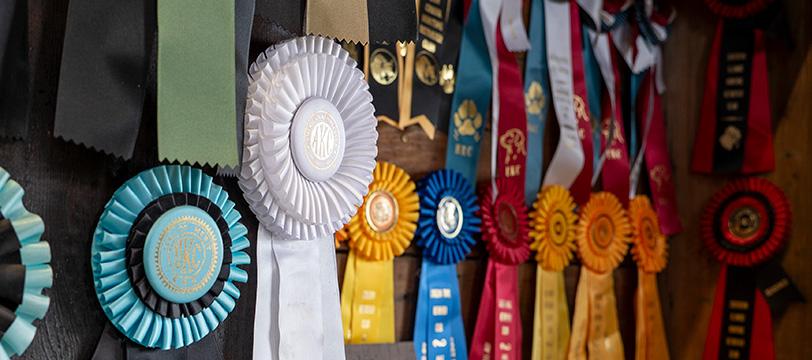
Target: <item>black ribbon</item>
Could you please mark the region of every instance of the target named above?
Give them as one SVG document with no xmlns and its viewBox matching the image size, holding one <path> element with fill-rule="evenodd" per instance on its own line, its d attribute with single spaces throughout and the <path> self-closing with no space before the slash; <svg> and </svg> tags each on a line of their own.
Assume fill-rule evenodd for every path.
<svg viewBox="0 0 812 360">
<path fill-rule="evenodd" d="M 370 45 L 369 50 L 368 71 L 367 78 L 369 86 L 369 90 L 373 97 L 373 102 L 376 117 L 386 117 L 396 122 L 400 120 L 399 107 L 399 85 L 403 77 L 403 61 L 397 61 L 400 57 L 397 45 L 393 43 L 388 45 Z"/>
<path fill-rule="evenodd" d="M 741 359 L 749 359 L 750 346 L 739 346 L 727 340 L 730 338 L 741 339 L 749 345 L 751 339 L 752 327 L 755 304 L 755 281 L 753 268 L 745 267 L 728 266 L 725 287 L 724 309 L 719 348 L 719 359 L 727 359 L 731 350 L 739 353 Z"/>
<path fill-rule="evenodd" d="M 28 114 L 30 98 L 30 86 L 28 56 L 27 25 L 28 17 L 26 0 L 10 0 L 0 2 L 0 138 L 22 139 L 27 135 L 28 125 Z"/>
<path fill-rule="evenodd" d="M 229 233 L 229 228 L 219 207 L 206 198 L 191 193 L 173 193 L 161 197 L 148 204 L 138 216 L 128 238 L 127 255 L 127 265 L 128 275 L 137 295 L 145 304 L 150 309 L 163 316 L 171 318 L 187 317 L 195 315 L 212 304 L 216 298 L 223 291 L 224 285 L 230 275 L 230 265 L 232 261 L 230 249 L 232 242 Z M 214 219 L 223 240 L 223 259 L 220 271 L 217 278 L 211 288 L 199 299 L 186 303 L 175 303 L 162 298 L 153 289 L 146 277 L 143 260 L 143 249 L 146 238 L 155 221 L 163 214 L 173 208 L 184 205 L 193 206 L 205 211 Z"/>
<path fill-rule="evenodd" d="M 223 359 L 222 352 L 218 347 L 216 340 L 216 336 L 209 334 L 199 341 L 183 348 L 170 350 L 148 349 L 140 346 L 125 338 L 108 322 L 98 343 L 91 360 L 184 360 L 188 359 L 201 360 L 206 360 Z M 0 311 L 0 325 L 2 325 L 2 311 Z"/>
<path fill-rule="evenodd" d="M 25 268 L 21 263 L 19 250 L 20 244 L 15 231 L 10 221 L 0 213 L 0 307 L 13 312 L 22 303 L 25 281 Z M 2 326 L 2 322 L 0 319 L 0 330 L 5 330 Z"/>
<path fill-rule="evenodd" d="M 756 271 L 755 283 L 764 296 L 774 318 L 779 318 L 790 304 L 799 302 L 804 303 L 805 301 L 804 297 L 789 276 L 777 262 L 771 261 L 759 267 Z"/>
<path fill-rule="evenodd" d="M 463 15 L 463 1 L 440 0 L 439 3 L 424 0 L 419 2 L 421 7 L 418 31 L 418 40 L 416 44 L 415 66 L 411 110 L 412 118 L 423 114 L 434 124 L 436 129 L 447 129 L 454 85 L 450 85 L 450 92 L 444 91 L 441 77 L 444 69 L 453 69 L 456 78 L 456 67 L 461 39 Z M 429 73 L 428 80 L 434 75 L 433 81 L 424 81 Z"/>
<path fill-rule="evenodd" d="M 9 309 L 4 306 L 0 306 L 0 338 L 2 338 L 8 329 L 16 318 L 16 316 L 13 310 Z"/>
</svg>

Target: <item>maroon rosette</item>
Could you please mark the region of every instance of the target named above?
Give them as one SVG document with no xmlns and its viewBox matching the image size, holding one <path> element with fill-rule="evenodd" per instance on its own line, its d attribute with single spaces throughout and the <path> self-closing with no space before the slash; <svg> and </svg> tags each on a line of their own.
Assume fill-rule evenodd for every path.
<svg viewBox="0 0 812 360">
<path fill-rule="evenodd" d="M 740 1 L 722 0 L 705 0 L 705 2 L 712 12 L 722 17 L 740 19 L 751 17 L 765 10 L 774 0 L 758 0 Z"/>
<path fill-rule="evenodd" d="M 480 198 L 480 214 L 482 221 L 482 239 L 485 243 L 491 258 L 495 261 L 503 264 L 514 265 L 524 262 L 530 256 L 529 239 L 529 229 L 527 211 L 520 188 L 508 186 L 506 181 L 499 179 L 497 183 L 498 194 L 494 197 L 493 188 L 489 186 Z"/>
</svg>

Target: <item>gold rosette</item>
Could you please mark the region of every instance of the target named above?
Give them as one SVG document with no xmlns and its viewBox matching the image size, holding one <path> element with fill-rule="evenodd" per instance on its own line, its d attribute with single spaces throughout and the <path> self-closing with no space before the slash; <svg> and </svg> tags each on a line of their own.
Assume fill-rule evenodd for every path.
<svg viewBox="0 0 812 360">
<path fill-rule="evenodd" d="M 665 235 L 660 230 L 657 216 L 647 196 L 641 196 L 637 196 L 629 203 L 629 216 L 632 223 L 632 241 L 634 245 L 631 252 L 640 269 L 649 273 L 656 273 L 662 270 L 667 265 L 667 244 Z"/>
<path fill-rule="evenodd" d="M 414 236 L 419 216 L 419 200 L 415 184 L 404 170 L 392 164 L 379 161 L 373 173 L 373 178 L 363 204 L 347 225 L 350 252 L 346 266 L 342 296 L 342 317 L 346 343 L 385 343 L 394 342 L 394 314 L 393 259 L 404 252 L 409 245 Z"/>
<path fill-rule="evenodd" d="M 558 185 L 552 185 L 544 188 L 539 194 L 530 213 L 530 226 L 531 248 L 537 250 L 537 271 L 536 292 L 531 359 L 562 359 L 566 357 L 570 334 L 569 321 L 569 311 L 567 305 L 563 271 L 572 259 L 576 247 L 575 242 L 577 216 L 575 212 L 575 202 L 567 189 Z"/>
<path fill-rule="evenodd" d="M 334 235 L 335 247 L 338 248 L 340 247 L 341 243 L 345 242 L 349 240 L 349 231 L 346 225 L 336 231 Z"/>
<path fill-rule="evenodd" d="M 620 202 L 615 196 L 607 192 L 594 193 L 582 209 L 577 227 L 577 236 L 578 252 L 583 264 L 576 295 L 572 335 L 567 356 L 571 359 L 585 359 L 589 358 L 615 360 L 624 360 L 624 350 L 619 330 L 612 272 L 621 262 L 626 254 L 631 240 L 632 227 Z"/>
</svg>

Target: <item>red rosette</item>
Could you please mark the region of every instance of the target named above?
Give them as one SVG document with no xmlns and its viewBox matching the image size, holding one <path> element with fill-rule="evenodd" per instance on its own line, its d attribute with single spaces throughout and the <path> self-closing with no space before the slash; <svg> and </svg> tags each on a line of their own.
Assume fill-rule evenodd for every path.
<svg viewBox="0 0 812 360">
<path fill-rule="evenodd" d="M 492 187 L 488 185 L 480 199 L 480 214 L 482 221 L 482 237 L 492 260 L 509 265 L 517 265 L 527 260 L 530 254 L 528 217 L 523 195 L 519 188 L 515 186 L 511 186 L 500 178 L 497 182 L 498 195 L 494 198 Z"/>
<path fill-rule="evenodd" d="M 743 2 L 739 1 L 731 3 L 729 1 L 721 0 L 705 0 L 705 2 L 712 12 L 722 17 L 740 19 L 751 17 L 765 10 L 774 0 L 752 0 Z"/>
<path fill-rule="evenodd" d="M 700 225 L 700 230 L 704 244 L 717 260 L 728 265 L 747 267 L 762 263 L 775 255 L 784 246 L 791 220 L 791 211 L 789 203 L 781 189 L 768 180 L 759 178 L 748 178 L 731 182 L 713 196 L 705 208 Z"/>
</svg>

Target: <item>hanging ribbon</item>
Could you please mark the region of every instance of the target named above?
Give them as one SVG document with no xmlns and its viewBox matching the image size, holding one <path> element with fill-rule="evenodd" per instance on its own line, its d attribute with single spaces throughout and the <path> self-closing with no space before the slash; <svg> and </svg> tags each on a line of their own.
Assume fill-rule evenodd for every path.
<svg viewBox="0 0 812 360">
<path fill-rule="evenodd" d="M 524 77 L 525 85 L 525 108 L 527 115 L 527 165 L 525 180 L 525 203 L 529 206 L 533 203 L 541 186 L 542 173 L 544 128 L 549 108 L 550 90 L 546 53 L 545 23 L 543 0 L 531 0 L 530 5 L 530 15 L 529 32 L 531 47 L 527 53 Z"/>
<path fill-rule="evenodd" d="M 781 189 L 766 179 L 748 178 L 731 182 L 711 198 L 703 213 L 700 227 L 704 244 L 714 257 L 723 264 L 718 281 L 703 355 L 703 359 L 775 359 L 775 353 L 773 340 L 771 308 L 777 314 L 781 314 L 780 307 L 803 298 L 777 263 L 770 260 L 784 247 L 791 222 L 790 206 Z"/>
<path fill-rule="evenodd" d="M 111 154 L 128 159 L 132 156 L 142 116 L 147 75 L 155 26 L 154 3 L 145 0 L 112 2 L 105 1 L 79 0 L 69 4 L 60 69 L 59 90 L 57 95 L 54 131 L 54 136 Z M 207 78 L 196 72 L 194 78 Z M 179 94 L 187 95 L 185 89 L 180 89 Z"/>
<path fill-rule="evenodd" d="M 254 359 L 343 359 L 344 351 L 335 258 L 334 232 L 342 227 L 361 204 L 371 181 L 377 150 L 374 111 L 366 82 L 347 52 L 337 43 L 322 37 L 303 37 L 281 43 L 263 52 L 251 67 L 246 114 L 244 149 L 240 183 L 246 201 L 262 225 L 258 233 L 257 300 L 254 325 Z"/>
<path fill-rule="evenodd" d="M 305 34 L 318 35 L 365 44 L 369 42 L 369 20 L 366 0 L 307 0 L 305 9 Z"/>
<path fill-rule="evenodd" d="M 631 200 L 629 207 L 629 215 L 632 225 L 632 241 L 634 245 L 631 252 L 638 266 L 638 286 L 635 296 L 635 313 L 636 325 L 635 358 L 639 360 L 656 359 L 669 360 L 669 354 L 658 291 L 656 274 L 665 268 L 667 260 L 667 239 L 660 231 L 657 215 L 652 207 L 648 197 L 640 195 Z"/>
<path fill-rule="evenodd" d="M 469 357 L 473 359 L 522 359 L 522 334 L 518 294 L 518 265 L 529 257 L 527 213 L 524 201 L 524 184 L 527 149 L 526 134 L 527 119 L 524 111 L 522 77 L 512 50 L 522 46 L 525 31 L 519 20 L 520 29 L 504 32 L 506 23 L 515 19 L 514 4 L 484 3 L 480 4 L 483 17 L 483 25 L 497 85 L 493 95 L 492 126 L 492 163 L 491 174 L 494 179 L 481 198 L 480 205 L 483 238 L 489 254 L 486 276 L 481 298 Z"/>
<path fill-rule="evenodd" d="M 587 205 L 582 208 L 577 228 L 577 236 L 578 254 L 583 264 L 576 294 L 572 331 L 568 355 L 569 359 L 624 359 L 623 345 L 618 325 L 616 302 L 612 273 L 623 259 L 628 249 L 632 229 L 626 213 L 618 199 L 608 192 L 594 193 Z"/>
<path fill-rule="evenodd" d="M 769 86 L 765 48 L 765 27 L 777 6 L 771 6 L 774 1 L 764 0 L 736 1 L 706 0 L 707 5 L 719 18 L 708 64 L 705 91 L 702 104 L 702 110 L 693 151 L 692 170 L 699 173 L 732 173 L 751 174 L 773 171 L 774 161 L 771 113 L 769 99 Z"/>
<path fill-rule="evenodd" d="M 569 189 L 579 206 L 585 204 L 589 199 L 592 187 L 593 161 L 592 125 L 589 112 L 589 100 L 587 96 L 586 74 L 584 64 L 580 14 L 578 3 L 574 0 L 570 2 L 570 26 L 571 56 L 573 96 L 573 109 L 578 128 L 578 136 L 580 140 L 584 156 L 583 166 Z"/>
<path fill-rule="evenodd" d="M 575 248 L 576 222 L 575 203 L 566 188 L 556 185 L 550 185 L 540 192 L 529 215 L 530 219 L 530 236 L 533 241 L 530 248 L 537 251 L 537 271 L 532 348 L 532 359 L 566 359 L 570 334 L 569 320 L 563 271 L 572 259 Z"/>
<path fill-rule="evenodd" d="M 28 2 L 23 0 L 9 0 L 0 5 L 0 120 L 0 138 L 8 138 L 21 139 L 27 136 L 28 128 L 28 116 L 30 101 L 30 68 L 28 58 Z"/>
<path fill-rule="evenodd" d="M 369 83 L 370 92 L 373 96 L 373 104 L 375 108 L 375 114 L 377 119 L 397 128 L 402 117 L 409 117 L 408 108 L 402 106 L 403 93 L 405 85 L 407 62 L 412 63 L 407 57 L 414 54 L 408 51 L 409 45 L 401 42 L 389 44 L 375 44 L 367 46 L 369 65 L 365 67 L 366 77 Z"/>
<path fill-rule="evenodd" d="M 28 211 L 22 201 L 25 192 L 16 181 L 10 179 L 10 174 L 0 167 L 0 260 L 0 338 L 0 358 L 8 359 L 15 355 L 21 356 L 30 345 L 36 333 L 33 321 L 44 317 L 50 305 L 50 298 L 42 294 L 43 290 L 53 285 L 53 272 L 50 265 L 51 253 L 49 243 L 41 240 L 44 229 L 43 221 L 39 216 Z"/>
<path fill-rule="evenodd" d="M 415 184 L 404 170 L 392 164 L 379 162 L 376 167 L 364 203 L 350 221 L 348 226 L 350 242 L 350 251 L 345 272 L 343 290 L 341 297 L 341 311 L 345 342 L 350 344 L 369 343 L 391 343 L 395 341 L 394 317 L 394 257 L 401 255 L 410 244 L 416 230 L 420 206 Z"/>
</svg>

